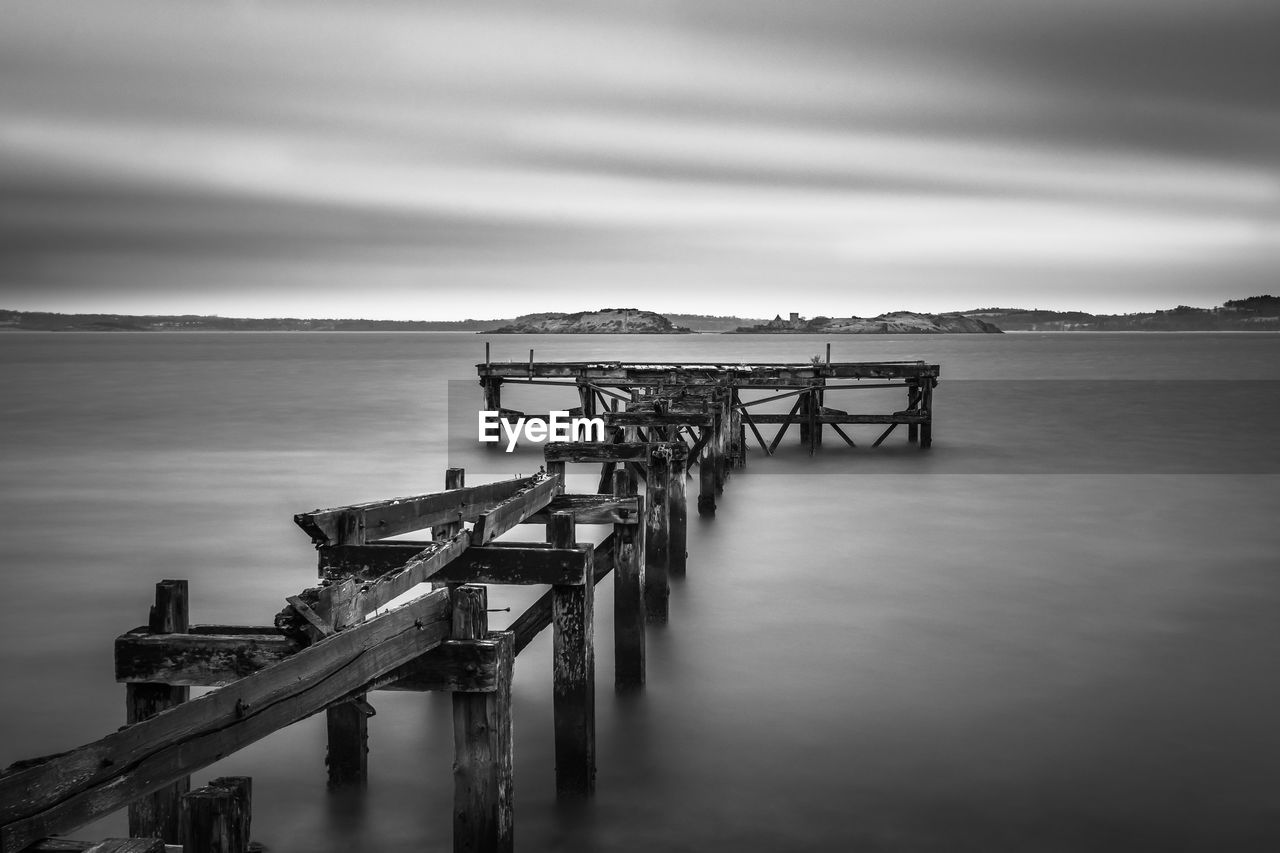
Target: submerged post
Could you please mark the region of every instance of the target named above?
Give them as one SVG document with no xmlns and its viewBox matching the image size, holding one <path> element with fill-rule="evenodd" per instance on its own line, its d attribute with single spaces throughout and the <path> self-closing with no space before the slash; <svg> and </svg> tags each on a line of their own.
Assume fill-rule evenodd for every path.
<svg viewBox="0 0 1280 853">
<path fill-rule="evenodd" d="M 174 844 L 181 843 L 181 797 L 190 790 L 190 777 L 185 777 L 177 782 L 130 804 L 128 808 L 129 834 L 134 837 L 147 838 L 155 837 Z M 150 610 L 149 627 L 152 634 L 185 633 L 189 630 L 188 582 L 184 580 L 163 580 L 156 584 L 154 605 Z M 190 688 L 150 683 L 128 683 L 126 687 L 126 719 L 129 724 L 143 721 L 188 700 Z"/>
<path fill-rule="evenodd" d="M 637 524 L 615 524 L 613 529 L 615 541 L 614 594 L 615 662 L 615 688 L 622 689 L 642 686 L 645 681 L 645 608 L 644 597 L 643 532 Z M 636 495 L 636 485 L 630 471 L 620 469 L 613 471 L 612 489 L 616 498 Z M 644 518 L 643 503 L 640 504 L 640 518 Z"/>
<path fill-rule="evenodd" d="M 687 453 L 682 452 L 672 456 L 667 498 L 669 509 L 669 573 L 674 576 L 682 576 L 686 575 L 687 559 L 687 510 L 686 495 Z M 683 450 L 682 442 L 674 447 Z"/>
<path fill-rule="evenodd" d="M 931 447 L 932 439 L 932 391 L 936 380 L 927 376 L 921 379 L 921 410 L 926 419 L 920 426 L 920 448 L 925 449 Z"/>
<path fill-rule="evenodd" d="M 594 590 L 594 568 L 591 560 L 586 560 L 581 583 L 553 585 L 553 702 L 556 788 L 558 796 L 589 796 L 594 792 L 596 768 L 595 757 L 594 654 L 593 624 Z M 554 512 L 551 523 L 551 545 L 559 549 L 576 547 L 574 516 L 572 512 Z"/>
<path fill-rule="evenodd" d="M 251 779 L 247 777 L 221 777 L 211 781 L 207 786 L 192 791 L 182 797 L 182 843 L 184 853 L 248 853 L 251 823 Z"/>
<path fill-rule="evenodd" d="M 917 407 L 920 399 L 919 380 L 907 379 L 908 393 L 908 397 L 906 410 L 913 413 L 917 411 Z M 915 423 L 908 424 L 908 442 L 913 444 L 917 442 L 919 438 L 919 424 Z"/>
<path fill-rule="evenodd" d="M 714 516 L 716 511 L 716 486 L 714 452 L 709 438 L 702 451 L 698 462 L 699 470 L 699 480 L 698 511 L 700 516 Z"/>
<path fill-rule="evenodd" d="M 670 545 L 670 524 L 668 495 L 671 469 L 671 452 L 669 447 L 661 444 L 649 446 L 646 482 L 645 550 L 645 597 L 647 621 L 652 624 L 665 624 L 668 620 Z"/>
<path fill-rule="evenodd" d="M 452 696 L 455 752 L 454 769 L 453 848 L 456 853 L 509 853 L 513 849 L 511 681 L 514 657 L 513 637 L 509 632 L 489 634 L 487 624 L 487 588 L 481 585 L 463 585 L 453 591 L 452 639 L 457 640 L 493 639 L 498 642 L 496 688 L 489 692 L 454 692 Z"/>
</svg>

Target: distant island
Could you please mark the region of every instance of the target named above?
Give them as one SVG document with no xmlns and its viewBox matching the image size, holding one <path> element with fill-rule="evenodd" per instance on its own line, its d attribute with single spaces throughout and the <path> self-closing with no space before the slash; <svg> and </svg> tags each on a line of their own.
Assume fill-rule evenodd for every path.
<svg viewBox="0 0 1280 853">
<path fill-rule="evenodd" d="M 493 334 L 690 334 L 693 330 L 678 326 L 665 316 L 653 312 L 630 308 L 618 308 L 558 315 L 548 315 L 540 318 L 523 320 L 489 331 Z"/>
<path fill-rule="evenodd" d="M 1083 312 L 1067 312 L 1014 308 L 986 308 L 960 312 L 961 316 L 977 319 L 996 324 L 1005 331 L 1280 331 L 1280 297 L 1264 295 L 1228 301 L 1217 307 L 1203 308 L 1180 305 L 1172 309 L 1119 315 L 1096 315 Z"/>
<path fill-rule="evenodd" d="M 871 318 L 850 317 L 844 318 L 817 317 L 807 320 L 792 312 L 786 321 L 779 315 L 770 322 L 737 328 L 733 334 L 912 334 L 1001 333 L 1001 329 L 985 320 L 954 314 L 934 315 L 902 311 L 884 314 Z"/>
<path fill-rule="evenodd" d="M 899 311 L 868 318 L 802 318 L 795 314 L 774 320 L 691 314 L 660 314 L 633 308 L 571 313 L 548 312 L 503 319 L 454 321 L 270 318 L 231 318 L 207 315 L 72 314 L 0 310 L 0 331 L 405 331 L 558 334 L 684 334 L 694 332 L 725 332 L 741 334 L 881 334 L 996 333 L 1002 331 L 1280 331 L 1280 297 L 1264 295 L 1226 301 L 1220 307 L 1202 308 L 1181 305 L 1171 309 L 1118 315 L 1020 308 L 985 308 L 936 314 Z"/>
</svg>

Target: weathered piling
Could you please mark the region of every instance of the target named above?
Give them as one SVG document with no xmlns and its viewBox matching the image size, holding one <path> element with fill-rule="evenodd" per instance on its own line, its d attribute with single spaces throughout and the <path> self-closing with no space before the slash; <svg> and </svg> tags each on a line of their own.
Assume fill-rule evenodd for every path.
<svg viewBox="0 0 1280 853">
<path fill-rule="evenodd" d="M 593 629 L 594 589 L 593 561 L 587 559 L 581 580 L 571 584 L 555 584 L 553 589 L 553 713 L 554 717 L 557 794 L 563 796 L 585 796 L 594 793 L 595 774 L 594 633 Z M 555 512 L 551 518 L 551 545 L 557 549 L 576 548 L 574 515 L 570 512 Z"/>
<path fill-rule="evenodd" d="M 208 785 L 185 794 L 182 800 L 182 837 L 183 853 L 248 853 L 250 840 L 251 818 L 251 779 L 247 777 L 221 777 L 211 781 Z"/>
<path fill-rule="evenodd" d="M 180 843 L 181 797 L 190 790 L 190 776 L 178 780 L 171 785 L 131 803 L 128 809 L 129 835 L 137 837 L 156 837 L 171 843 Z M 189 628 L 188 582 L 184 580 L 162 580 L 155 587 L 155 602 L 150 611 L 149 626 L 151 634 L 186 633 Z M 126 717 L 129 724 L 146 720 L 187 701 L 190 694 L 189 687 L 157 683 L 129 683 L 126 687 Z"/>
<path fill-rule="evenodd" d="M 681 444 L 673 448 L 682 452 L 673 454 L 670 464 L 670 477 L 667 498 L 669 509 L 669 571 L 672 576 L 685 576 L 687 566 L 687 543 L 688 517 L 686 499 L 687 455 L 683 452 L 684 448 Z"/>
<path fill-rule="evenodd" d="M 703 448 L 699 463 L 699 478 L 698 511 L 700 516 L 714 516 L 716 511 L 716 489 L 714 452 L 709 443 Z"/>
<path fill-rule="evenodd" d="M 651 624 L 665 624 L 668 619 L 670 549 L 670 513 L 668 493 L 671 476 L 671 451 L 668 446 L 656 444 L 649 447 L 646 476 L 645 555 L 645 597 L 647 621 Z"/>
<path fill-rule="evenodd" d="M 643 535 L 634 524 L 614 524 L 615 551 L 614 580 L 615 687 L 619 689 L 636 688 L 645 683 L 645 623 Z M 636 495 L 636 485 L 630 470 L 618 469 L 613 472 L 613 493 L 615 497 L 627 497 Z"/>
<path fill-rule="evenodd" d="M 509 632 L 492 634 L 488 631 L 486 587 L 479 585 L 463 585 L 452 591 L 452 639 L 456 641 L 497 640 L 495 689 L 487 692 L 454 691 L 452 695 L 455 757 L 454 764 L 453 848 L 456 853 L 509 853 L 513 848 L 513 736 L 511 712 L 511 683 L 514 656 L 513 637 Z"/>
</svg>

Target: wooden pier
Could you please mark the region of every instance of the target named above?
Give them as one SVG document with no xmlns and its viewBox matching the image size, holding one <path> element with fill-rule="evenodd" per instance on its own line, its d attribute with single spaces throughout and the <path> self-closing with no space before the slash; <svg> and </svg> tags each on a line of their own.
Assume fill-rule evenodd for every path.
<svg viewBox="0 0 1280 853">
<path fill-rule="evenodd" d="M 116 679 L 126 685 L 126 726 L 78 749 L 17 763 L 0 774 L 0 852 L 91 850 L 141 853 L 251 850 L 250 779 L 221 777 L 192 790 L 191 775 L 285 726 L 324 711 L 329 745 L 323 760 L 332 788 L 366 785 L 371 692 L 383 690 L 451 692 L 453 699 L 454 757 L 453 847 L 457 851 L 511 851 L 514 846 L 511 685 L 517 657 L 542 630 L 552 627 L 553 731 L 557 795 L 588 798 L 596 788 L 594 587 L 614 575 L 614 684 L 621 692 L 644 687 L 646 626 L 668 621 L 669 577 L 688 571 L 686 483 L 691 465 L 699 465 L 699 511 L 710 514 L 731 466 L 746 464 L 748 428 L 767 457 L 794 423 L 812 453 L 827 425 L 852 445 L 841 424 L 885 424 L 877 445 L 902 423 L 923 448 L 930 445 L 936 366 L 915 362 L 785 365 L 540 363 L 480 365 L 485 409 L 520 418 L 525 414 L 500 407 L 504 382 L 575 386 L 581 415 L 604 417 L 610 434 L 605 442 L 547 443 L 543 472 L 469 487 L 461 469 L 448 469 L 443 491 L 298 514 L 294 519 L 317 548 L 320 583 L 291 596 L 269 626 L 191 625 L 188 583 L 179 579 L 158 582 L 146 625 L 121 634 L 115 645 Z M 906 388 L 906 407 L 891 413 L 854 414 L 825 406 L 826 393 L 883 386 Z M 488 629 L 487 584 L 547 586 L 547 591 L 501 632 Z M 130 838 L 90 843 L 53 838 L 127 807 Z M 565 493 L 568 464 L 598 465 L 602 469 L 596 494 Z M 579 544 L 577 525 L 604 525 L 608 533 L 597 545 Z M 795 397 L 787 415 L 752 414 L 754 405 Z M 521 525 L 541 528 L 529 541 L 498 540 Z M 741 392 L 769 390 L 773 396 L 745 401 Z M 760 425 L 778 425 L 771 443 L 765 441 Z M 189 687 L 216 688 L 191 701 Z"/>
</svg>

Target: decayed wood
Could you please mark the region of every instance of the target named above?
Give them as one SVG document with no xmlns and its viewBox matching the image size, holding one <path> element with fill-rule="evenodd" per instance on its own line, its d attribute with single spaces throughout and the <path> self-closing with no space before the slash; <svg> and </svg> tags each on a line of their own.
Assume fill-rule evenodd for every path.
<svg viewBox="0 0 1280 853">
<path fill-rule="evenodd" d="M 301 645 L 273 628 L 259 628 L 260 634 L 218 634 L 204 633 L 158 634 L 142 629 L 122 635 L 115 640 L 115 675 L 118 682 L 147 682 L 167 685 L 212 687 L 229 683 L 279 661 L 299 650 Z"/>
<path fill-rule="evenodd" d="M 788 414 L 782 418 L 780 428 L 769 446 L 769 452 L 771 456 L 777 449 L 790 426 L 794 421 L 807 395 L 800 395 Z M 769 416 L 764 414 L 754 415 L 755 420 L 759 423 L 770 423 Z"/>
<path fill-rule="evenodd" d="M 456 560 L 431 575 L 430 580 L 452 583 L 485 583 L 526 585 L 535 584 L 573 584 L 582 582 L 583 567 L 590 557 L 575 549 L 551 549 L 535 547 L 471 547 Z"/>
<path fill-rule="evenodd" d="M 454 521 L 440 523 L 432 526 L 432 540 L 437 541 L 446 540 L 457 534 L 461 530 L 462 519 Z M 459 490 L 465 488 L 465 468 L 446 468 L 445 485 L 446 491 Z"/>
<path fill-rule="evenodd" d="M 543 630 L 551 624 L 553 609 L 553 591 L 548 591 L 531 605 L 509 625 L 514 641 L 514 650 L 517 655 Z M 592 561 L 593 583 L 598 583 L 612 571 L 616 542 L 615 538 L 612 534 L 596 546 Z"/>
<path fill-rule="evenodd" d="M 325 708 L 327 747 L 325 758 L 328 786 L 331 790 L 357 788 L 367 785 L 368 775 L 368 718 L 372 715 L 364 694 L 358 694 L 353 701 L 340 702 Z"/>
<path fill-rule="evenodd" d="M 362 545 L 345 545 L 321 546 L 317 547 L 320 577 L 338 580 L 349 577 L 359 580 L 372 580 L 402 568 L 422 552 L 429 543 L 381 542 Z"/>
<path fill-rule="evenodd" d="M 553 442 L 544 445 L 544 456 L 548 462 L 599 463 L 610 462 L 645 461 L 647 454 L 647 444 L 640 442 Z"/>
<path fill-rule="evenodd" d="M 668 565 L 670 574 L 674 576 L 682 576 L 686 575 L 687 559 L 687 531 L 686 464 L 684 459 L 673 456 L 667 497 L 669 508 L 669 558 Z"/>
<path fill-rule="evenodd" d="M 298 596 L 326 625 L 338 630 L 357 624 L 386 603 L 424 582 L 439 569 L 462 554 L 470 545 L 470 533 L 461 531 L 449 540 L 431 543 L 418 552 L 416 557 L 399 570 L 368 582 L 351 578 L 306 590 Z M 312 632 L 306 629 L 311 622 L 292 604 L 276 616 L 275 625 L 286 634 L 304 642 L 311 642 Z"/>
<path fill-rule="evenodd" d="M 498 646 L 494 640 L 484 640 L 461 642 L 449 640 L 412 661 L 397 668 L 374 683 L 373 688 L 381 690 L 423 692 L 428 691 L 491 692 L 496 689 L 499 675 Z"/>
<path fill-rule="evenodd" d="M 174 779 L 172 784 L 139 798 L 127 806 L 129 835 L 141 838 L 157 837 L 167 842 L 178 842 L 180 837 L 181 797 L 191 788 L 189 775 Z M 188 581 L 169 579 L 156 584 L 154 603 L 149 610 L 149 631 L 157 635 L 186 632 L 189 627 Z M 189 687 L 158 683 L 131 683 L 126 686 L 126 722 L 131 724 L 145 720 L 188 701 Z"/>
<path fill-rule="evenodd" d="M 638 524 L 639 520 L 636 502 L 627 497 L 620 498 L 607 494 L 581 495 L 562 494 L 554 498 L 546 507 L 530 516 L 525 523 L 546 523 L 554 512 L 566 511 L 573 512 L 577 524 Z M 609 474 L 611 479 L 613 473 L 611 468 Z"/>
<path fill-rule="evenodd" d="M 548 476 L 535 482 L 491 509 L 479 515 L 471 532 L 471 545 L 483 545 L 519 524 L 531 515 L 546 505 L 561 489 L 563 478 L 559 476 Z"/>
<path fill-rule="evenodd" d="M 668 617 L 670 546 L 668 490 L 670 486 L 671 461 L 667 445 L 653 445 L 650 452 L 646 488 L 645 539 L 645 595 L 647 619 L 652 624 L 666 624 Z"/>
<path fill-rule="evenodd" d="M 248 853 L 250 846 L 252 784 L 250 777 L 221 777 L 211 781 L 207 786 L 192 791 L 183 797 L 183 853 Z"/>
<path fill-rule="evenodd" d="M 628 525 L 616 525 L 613 533 L 614 545 L 614 580 L 615 686 L 618 690 L 643 686 L 645 680 L 645 645 L 646 641 L 644 592 L 643 535 L 638 528 Z M 626 471 L 614 471 L 613 488 L 615 496 L 621 497 L 635 494 L 635 485 Z"/>
<path fill-rule="evenodd" d="M 927 417 L 920 413 L 906 411 L 880 414 L 862 414 L 840 413 L 832 409 L 825 409 L 823 412 L 814 416 L 814 421 L 823 425 L 838 424 L 884 424 L 895 423 L 899 424 L 922 423 L 927 422 Z M 785 424 L 789 420 L 787 415 L 758 413 L 751 416 L 756 424 Z M 796 422 L 792 417 L 791 422 Z"/>
<path fill-rule="evenodd" d="M 484 586 L 462 586 L 454 591 L 453 618 L 454 639 L 476 641 L 486 637 L 496 646 L 495 690 L 485 693 L 453 693 L 453 710 L 455 758 L 454 769 L 453 847 L 455 851 L 499 851 L 505 853 L 513 848 L 512 787 L 512 728 L 510 689 L 514 657 L 513 638 L 509 632 L 490 634 L 487 629 L 487 597 Z"/>
<path fill-rule="evenodd" d="M 578 585 L 558 585 L 553 587 L 553 707 L 556 765 L 556 787 L 558 795 L 587 795 L 594 791 L 595 765 L 594 663 L 593 611 L 594 591 L 592 564 L 588 562 Z M 574 547 L 574 523 L 571 513 L 558 513 L 551 518 L 551 540 L 557 549 Z"/>
<path fill-rule="evenodd" d="M 919 403 L 920 415 L 925 419 L 920 422 L 919 446 L 924 450 L 932 446 L 932 404 L 933 388 L 936 384 L 936 379 L 922 379 L 920 384 L 921 390 L 921 398 Z"/>
<path fill-rule="evenodd" d="M 55 838 L 41 840 L 26 848 L 25 853 L 185 853 L 180 845 L 167 845 L 160 839 L 133 838 L 123 839 L 106 839 L 100 842 L 92 842 Z"/>
<path fill-rule="evenodd" d="M 386 614 L 345 630 L 253 675 L 74 750 L 0 775 L 0 853 L 14 853 L 37 839 L 74 828 L 202 768 L 280 728 L 312 714 L 342 698 L 363 691 L 371 681 L 441 643 L 447 636 L 447 593 L 438 590 Z"/>
<path fill-rule="evenodd" d="M 430 494 L 365 503 L 295 515 L 294 520 L 319 545 L 357 544 L 443 524 L 472 521 L 533 484 L 535 478 L 516 478 L 503 481 Z"/>
</svg>

